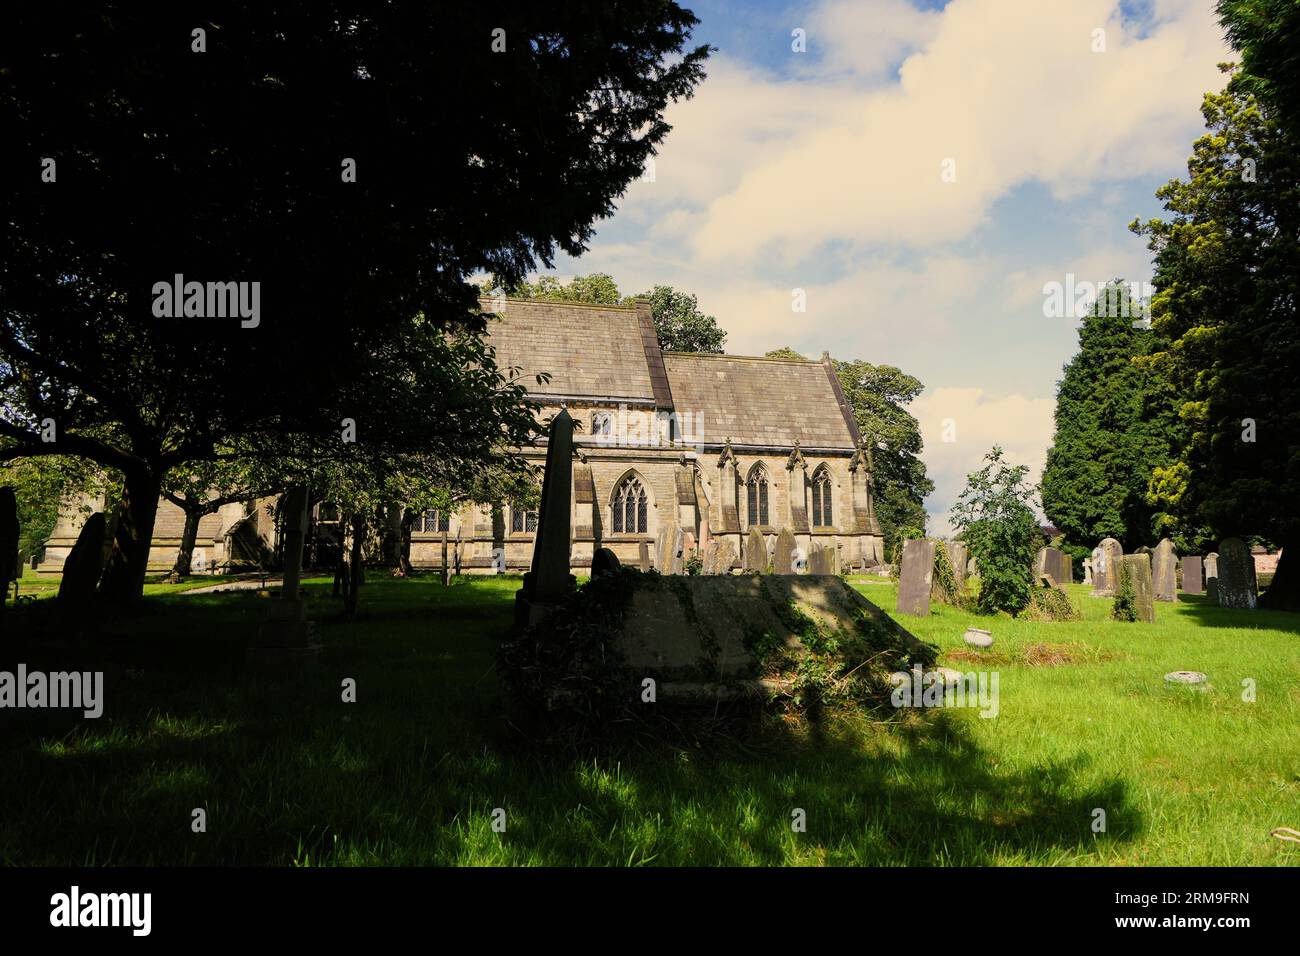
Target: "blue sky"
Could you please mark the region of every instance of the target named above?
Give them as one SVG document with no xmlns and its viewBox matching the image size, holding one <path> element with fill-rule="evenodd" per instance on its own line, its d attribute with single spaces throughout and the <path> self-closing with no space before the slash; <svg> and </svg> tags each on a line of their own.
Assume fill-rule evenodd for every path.
<svg viewBox="0 0 1300 956">
<path fill-rule="evenodd" d="M 701 20 L 695 39 L 718 47 L 695 98 L 668 111 L 673 128 L 655 160 L 654 176 L 631 186 L 614 217 L 600 224 L 587 254 L 555 263 L 558 276 L 608 271 L 627 294 L 661 283 L 694 293 L 728 333 L 727 352 L 756 355 L 787 344 L 805 353 L 895 365 L 921 379 L 927 389 L 911 408 L 922 424 L 927 468 L 938 487 L 926 503 L 933 533 L 947 533 L 946 510 L 993 443 L 1038 473 L 1051 438 L 1055 383 L 1075 348 L 1075 320 L 1043 316 L 1045 282 L 1150 279 L 1149 255 L 1127 223 L 1159 214 L 1154 189 L 1184 172 L 1192 142 L 1201 131 L 1200 97 L 1224 84 L 1215 64 L 1231 58 L 1208 0 L 951 0 L 947 3 L 871 0 L 782 3 L 712 0 L 688 4 Z M 804 30 L 806 52 L 792 50 L 795 29 Z M 794 311 L 795 289 L 803 290 L 807 311 Z"/>
</svg>

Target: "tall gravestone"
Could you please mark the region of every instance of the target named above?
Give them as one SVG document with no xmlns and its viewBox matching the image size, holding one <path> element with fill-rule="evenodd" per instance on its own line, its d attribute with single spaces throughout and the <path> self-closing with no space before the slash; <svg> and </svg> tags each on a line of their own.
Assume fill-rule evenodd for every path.
<svg viewBox="0 0 1300 956">
<path fill-rule="evenodd" d="M 811 575 L 825 575 L 833 573 L 831 567 L 831 556 L 828 548 L 816 544 L 811 550 L 808 561 L 808 570 Z"/>
<path fill-rule="evenodd" d="M 774 574 L 796 574 L 795 561 L 795 553 L 797 542 L 793 530 L 788 527 L 783 527 L 777 536 L 773 564 Z"/>
<path fill-rule="evenodd" d="M 1138 620 L 1147 623 L 1155 623 L 1154 602 L 1154 588 L 1150 554 L 1140 553 L 1122 557 L 1121 559 L 1126 566 L 1133 591 L 1135 608 Z"/>
<path fill-rule="evenodd" d="M 928 539 L 910 539 L 905 542 L 900 569 L 898 598 L 896 608 L 897 612 L 925 617 L 930 611 L 930 601 L 933 584 L 933 572 L 935 549 L 935 541 Z"/>
<path fill-rule="evenodd" d="M 751 527 L 746 540 L 744 558 L 744 571 L 761 573 L 765 571 L 767 566 L 767 552 L 764 537 L 757 527 Z"/>
<path fill-rule="evenodd" d="M 945 543 L 956 582 L 960 591 L 964 591 L 966 578 L 968 573 L 968 548 L 964 542 L 956 541 L 951 541 Z"/>
<path fill-rule="evenodd" d="M 696 551 L 696 544 L 694 534 L 689 531 L 684 531 L 682 535 L 681 546 L 680 571 L 684 572 L 687 564 L 694 556 Z"/>
<path fill-rule="evenodd" d="M 1118 580 L 1118 565 L 1123 556 L 1122 546 L 1116 539 L 1108 537 L 1102 540 L 1093 553 L 1093 573 L 1094 585 L 1093 596 L 1104 597 L 1111 597 L 1115 596 Z"/>
<path fill-rule="evenodd" d="M 90 517 L 82 528 L 74 545 L 65 560 L 57 599 L 61 607 L 73 606 L 89 600 L 93 595 L 103 571 L 105 559 L 106 515 L 102 512 L 96 512 Z"/>
<path fill-rule="evenodd" d="M 10 486 L 0 487 L 0 615 L 7 599 L 9 585 L 20 577 L 20 565 L 18 557 L 18 542 L 20 530 L 15 489 Z"/>
<path fill-rule="evenodd" d="M 647 542 L 643 540 L 638 544 L 638 564 L 639 568 L 643 573 L 648 571 L 652 568 L 649 546 Z"/>
<path fill-rule="evenodd" d="M 1218 602 L 1222 607 L 1240 609 L 1255 609 L 1257 605 L 1257 592 L 1254 562 L 1248 547 L 1238 538 L 1229 538 L 1221 542 L 1218 554 Z"/>
<path fill-rule="evenodd" d="M 1202 558 L 1198 556 L 1188 556 L 1181 559 L 1182 581 L 1182 589 L 1186 594 L 1203 594 L 1202 573 Z"/>
<path fill-rule="evenodd" d="M 1166 537 L 1160 541 L 1153 553 L 1153 580 L 1155 601 L 1175 602 L 1177 590 L 1176 585 L 1176 567 L 1177 557 L 1172 541 Z"/>
<path fill-rule="evenodd" d="M 1218 552 L 1211 552 L 1204 558 L 1204 569 L 1207 598 L 1212 602 L 1218 603 Z"/>
<path fill-rule="evenodd" d="M 565 408 L 553 418 L 549 429 L 546 464 L 543 480 L 542 497 L 530 571 L 524 575 L 523 583 L 516 595 L 516 626 L 523 627 L 536 623 L 550 614 L 551 610 L 573 592 L 575 584 L 570 568 L 573 437 L 574 422 Z"/>
</svg>

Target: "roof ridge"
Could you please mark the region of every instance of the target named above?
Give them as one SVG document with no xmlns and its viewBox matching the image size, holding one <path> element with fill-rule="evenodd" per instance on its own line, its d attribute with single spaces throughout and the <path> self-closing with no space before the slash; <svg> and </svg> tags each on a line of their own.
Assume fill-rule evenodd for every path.
<svg viewBox="0 0 1300 956">
<path fill-rule="evenodd" d="M 503 300 L 508 303 L 519 303 L 549 305 L 557 305 L 594 310 L 601 310 L 623 312 L 635 314 L 637 309 L 635 304 L 629 306 L 582 302 L 573 300 L 542 298 L 502 297 L 502 299 L 488 295 L 482 295 L 478 297 L 480 302 L 494 302 Z"/>
<path fill-rule="evenodd" d="M 687 356 L 707 358 L 777 363 L 783 363 L 795 365 L 822 365 L 823 361 L 816 359 L 793 359 L 786 357 L 748 356 L 723 353 L 663 350 L 662 354 L 666 356 Z"/>
</svg>

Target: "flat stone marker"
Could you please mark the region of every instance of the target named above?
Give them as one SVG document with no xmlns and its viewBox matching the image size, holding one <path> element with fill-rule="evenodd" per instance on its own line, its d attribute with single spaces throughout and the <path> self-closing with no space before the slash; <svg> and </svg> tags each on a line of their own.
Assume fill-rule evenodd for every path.
<svg viewBox="0 0 1300 956">
<path fill-rule="evenodd" d="M 1176 566 L 1177 558 L 1172 541 L 1166 537 L 1160 541 L 1153 554 L 1153 580 L 1155 601 L 1176 602 Z"/>
<path fill-rule="evenodd" d="M 1257 585 L 1253 559 L 1247 546 L 1238 538 L 1229 538 L 1221 542 L 1218 554 L 1218 602 L 1221 607 L 1239 609 L 1255 609 L 1257 605 Z"/>
<path fill-rule="evenodd" d="M 1176 671 L 1165 674 L 1164 679 L 1167 688 L 1203 691 L 1208 689 L 1207 676 L 1203 672 L 1190 671 Z"/>
<path fill-rule="evenodd" d="M 797 547 L 797 542 L 793 530 L 788 527 L 783 527 L 777 536 L 773 562 L 773 569 L 775 574 L 793 574 L 798 572 L 795 562 L 795 551 Z"/>
<path fill-rule="evenodd" d="M 1185 594 L 1201 594 L 1205 592 L 1202 581 L 1202 558 L 1198 556 L 1188 556 L 1181 559 L 1182 581 L 1182 589 Z"/>
<path fill-rule="evenodd" d="M 963 636 L 965 643 L 973 647 L 980 649 L 986 649 L 992 646 L 993 639 L 989 630 L 972 627 L 968 627 Z"/>
<path fill-rule="evenodd" d="M 1121 558 L 1127 568 L 1134 594 L 1135 607 L 1138 620 L 1145 623 L 1155 623 L 1154 602 L 1154 590 L 1150 557 L 1146 554 L 1133 554 Z"/>
<path fill-rule="evenodd" d="M 1104 597 L 1111 597 L 1115 596 L 1118 579 L 1118 565 L 1123 556 L 1122 546 L 1115 538 L 1105 538 L 1093 552 L 1093 573 L 1094 585 L 1093 596 Z"/>
<path fill-rule="evenodd" d="M 912 539 L 905 542 L 899 577 L 899 588 L 896 612 L 926 617 L 930 612 L 930 601 L 933 584 L 933 570 L 935 550 L 935 541 L 927 539 Z"/>
</svg>

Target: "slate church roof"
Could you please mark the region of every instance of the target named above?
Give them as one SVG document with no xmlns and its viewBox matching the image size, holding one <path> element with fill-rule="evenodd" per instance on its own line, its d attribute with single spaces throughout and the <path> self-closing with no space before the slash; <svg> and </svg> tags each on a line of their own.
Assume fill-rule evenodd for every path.
<svg viewBox="0 0 1300 956">
<path fill-rule="evenodd" d="M 821 362 L 698 353 L 660 352 L 648 307 L 632 308 L 549 301 L 510 299 L 488 322 L 489 341 L 497 352 L 498 367 L 521 367 L 528 392 L 544 401 L 570 400 L 595 404 L 619 404 L 672 409 L 683 415 L 702 415 L 703 439 L 707 445 L 720 444 L 729 437 L 734 447 L 793 448 L 796 438 L 804 449 L 854 450 L 857 431 L 830 366 Z M 551 373 L 550 381 L 539 386 L 532 377 L 543 370 Z"/>
</svg>

